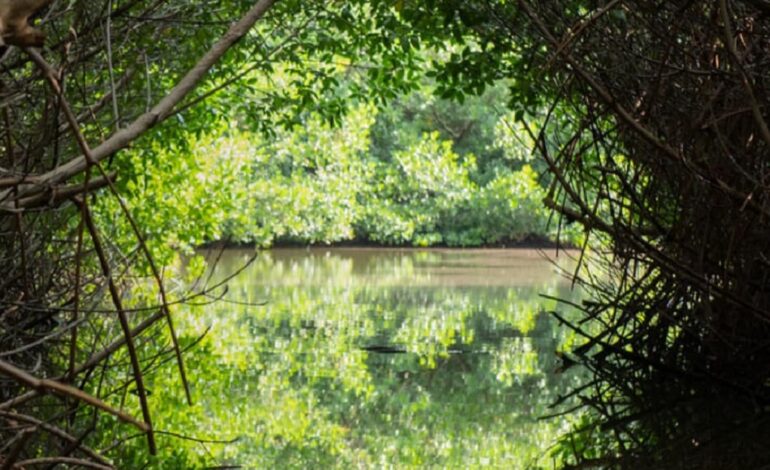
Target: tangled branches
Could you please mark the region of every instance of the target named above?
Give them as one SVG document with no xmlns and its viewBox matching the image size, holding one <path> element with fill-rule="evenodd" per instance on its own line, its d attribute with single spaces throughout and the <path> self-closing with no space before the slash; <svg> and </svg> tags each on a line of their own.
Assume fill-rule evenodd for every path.
<svg viewBox="0 0 770 470">
<path fill-rule="evenodd" d="M 97 429 L 100 414 L 112 415 L 145 435 L 151 454 L 157 450 L 143 376 L 170 354 L 175 357 L 187 397 L 191 401 L 179 344 L 174 329 L 170 300 L 143 233 L 119 197 L 115 185 L 116 174 L 106 169 L 110 158 L 174 113 L 215 64 L 258 22 L 274 2 L 267 0 L 257 2 L 236 21 L 211 21 L 212 35 L 229 27 L 209 49 L 199 52 L 185 42 L 192 33 L 174 30 L 175 20 L 197 18 L 208 21 L 212 17 L 185 3 L 132 0 L 113 9 L 113 2 L 57 2 L 43 14 L 42 27 L 49 31 L 49 47 L 43 50 L 7 48 L 2 56 L 0 94 L 0 142 L 0 347 L 0 450 L 2 469 L 56 463 L 94 468 L 112 468 L 108 459 L 85 445 L 86 438 Z M 92 211 L 94 190 L 106 187 L 119 202 L 136 238 L 135 254 L 122 254 L 109 239 L 109 229 L 95 222 Z M 124 274 L 140 258 L 157 284 L 158 304 L 131 309 L 124 305 L 125 291 L 130 284 Z M 122 360 L 127 360 L 128 377 L 120 383 L 105 378 L 106 368 L 123 367 Z M 130 386 L 136 392 L 141 417 L 136 417 L 125 403 Z M 181 76 L 172 86 L 151 81 L 160 74 Z M 181 53 L 170 58 L 163 52 L 171 46 Z"/>
<path fill-rule="evenodd" d="M 767 450 L 770 439 L 770 342 L 770 144 L 767 71 L 770 64 L 770 12 L 765 1 L 638 1 L 575 2 L 519 0 L 518 6 L 530 35 L 539 37 L 541 70 L 559 84 L 560 98 L 536 137 L 540 154 L 545 158 L 555 179 L 547 203 L 567 219 L 582 223 L 590 237 L 606 245 L 607 253 L 592 252 L 578 278 L 594 297 L 580 307 L 594 324 L 571 324 L 587 341 L 573 353 L 596 375 L 593 384 L 578 393 L 598 418 L 572 435 L 577 468 L 757 468 L 770 462 Z"/>
</svg>

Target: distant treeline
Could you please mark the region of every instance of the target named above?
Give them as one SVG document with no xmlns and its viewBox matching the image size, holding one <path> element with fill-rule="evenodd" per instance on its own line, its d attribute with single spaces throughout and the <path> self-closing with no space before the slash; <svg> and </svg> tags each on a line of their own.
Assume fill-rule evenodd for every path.
<svg viewBox="0 0 770 470">
<path fill-rule="evenodd" d="M 237 123 L 225 122 L 207 134 L 187 142 L 185 147 L 157 158 L 152 173 L 141 171 L 148 155 L 137 152 L 132 173 L 137 177 L 128 185 L 137 211 L 150 219 L 147 226 L 155 226 L 167 246 L 189 248 L 201 243 L 222 240 L 268 246 L 277 243 L 323 244 L 347 242 L 416 246 L 470 246 L 493 245 L 555 238 L 559 221 L 551 221 L 542 203 L 545 193 L 544 169 L 530 159 L 531 140 L 508 113 L 496 105 L 506 100 L 506 87 L 502 84 L 460 104 L 435 98 L 428 84 L 384 109 L 363 105 L 351 111 L 337 127 L 310 113 L 302 125 L 276 130 L 272 136 L 239 130 Z M 561 240 L 570 241 L 570 234 L 561 227 Z"/>
</svg>

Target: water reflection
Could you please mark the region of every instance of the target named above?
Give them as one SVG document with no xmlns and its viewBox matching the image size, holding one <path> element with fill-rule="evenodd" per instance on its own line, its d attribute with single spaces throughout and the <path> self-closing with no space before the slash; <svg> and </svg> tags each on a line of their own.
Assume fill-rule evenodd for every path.
<svg viewBox="0 0 770 470">
<path fill-rule="evenodd" d="M 182 416 L 164 407 L 158 412 L 165 428 L 213 430 L 221 436 L 239 437 L 239 441 L 227 446 L 209 446 L 206 452 L 191 444 L 203 461 L 259 468 L 551 468 L 554 463 L 548 452 L 556 437 L 568 427 L 569 417 L 538 421 L 537 417 L 557 411 L 547 407 L 581 379 L 574 370 L 555 375 L 559 363 L 554 351 L 566 349 L 575 339 L 566 328 L 559 328 L 545 311 L 566 308 L 538 295 L 574 298 L 568 282 L 538 252 L 519 250 L 423 250 L 342 249 L 286 250 L 262 253 L 256 262 L 231 282 L 227 298 L 240 303 L 220 303 L 188 311 L 180 320 L 180 328 L 191 338 L 209 326 L 213 329 L 187 362 L 194 379 L 197 405 Z M 216 268 L 215 277 L 233 271 L 251 255 L 245 251 L 229 250 Z"/>
</svg>

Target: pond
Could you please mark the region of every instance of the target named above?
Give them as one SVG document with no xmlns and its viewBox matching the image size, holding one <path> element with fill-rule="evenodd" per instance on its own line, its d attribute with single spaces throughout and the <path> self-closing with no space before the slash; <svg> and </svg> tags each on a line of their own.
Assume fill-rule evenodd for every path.
<svg viewBox="0 0 770 470">
<path fill-rule="evenodd" d="M 581 380 L 580 370 L 560 371 L 556 352 L 569 347 L 577 339 L 547 312 L 554 310 L 570 315 L 565 305 L 540 295 L 576 300 L 569 281 L 539 251 L 498 249 L 483 250 L 338 248 L 280 249 L 265 252 L 230 281 L 222 301 L 190 308 L 176 316 L 186 344 L 210 327 L 210 331 L 186 359 L 197 404 L 186 408 L 174 379 L 155 378 L 158 427 L 178 431 L 196 429 L 202 438 L 237 439 L 228 445 L 173 442 L 220 464 L 257 468 L 550 468 L 555 464 L 551 454 L 555 439 L 571 425 L 570 416 L 538 419 L 570 407 L 570 403 L 550 407 Z M 238 270 L 253 256 L 253 251 L 225 250 L 212 273 L 213 281 Z M 566 268 L 572 263 L 563 251 L 557 261 Z"/>
</svg>

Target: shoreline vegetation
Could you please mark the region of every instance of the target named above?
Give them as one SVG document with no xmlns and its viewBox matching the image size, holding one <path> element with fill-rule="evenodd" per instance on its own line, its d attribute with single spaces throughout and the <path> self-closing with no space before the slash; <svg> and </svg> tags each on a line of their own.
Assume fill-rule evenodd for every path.
<svg viewBox="0 0 770 470">
<path fill-rule="evenodd" d="M 336 126 L 309 112 L 303 125 L 278 129 L 269 137 L 225 121 L 210 128 L 205 135 L 190 137 L 176 153 L 161 156 L 161 164 L 151 174 L 143 170 L 147 161 L 159 155 L 139 148 L 128 162 L 130 178 L 118 182 L 125 187 L 126 201 L 139 223 L 154 227 L 153 248 L 163 261 L 171 260 L 175 249 L 186 253 L 211 240 L 230 240 L 232 246 L 310 246 L 523 247 L 532 248 L 581 246 L 579 225 L 552 215 L 542 204 L 553 181 L 542 162 L 531 158 L 526 133 L 517 128 L 512 115 L 504 110 L 489 111 L 493 103 L 506 100 L 509 93 L 503 81 L 461 104 L 433 97 L 430 82 L 425 79 L 416 90 L 381 109 L 369 103 L 353 108 Z M 118 216 L 120 208 L 114 200 L 104 200 L 96 213 L 105 220 L 118 220 L 120 232 L 129 233 L 130 229 Z"/>
<path fill-rule="evenodd" d="M 411 244 L 384 244 L 366 240 L 349 240 L 326 243 L 308 243 L 300 241 L 282 240 L 277 241 L 268 246 L 258 247 L 265 250 L 293 248 L 321 249 L 326 248 L 346 248 L 412 250 L 439 250 L 443 249 L 462 250 L 526 249 L 539 250 L 557 249 L 566 251 L 580 249 L 575 244 L 568 241 L 558 241 L 542 236 L 534 234 L 519 240 L 513 240 L 498 243 L 466 246 L 455 246 L 439 243 L 427 246 L 419 246 Z M 247 249 L 255 246 L 255 242 L 243 242 L 227 240 L 216 240 L 198 245 L 195 250 L 226 249 Z"/>
</svg>

